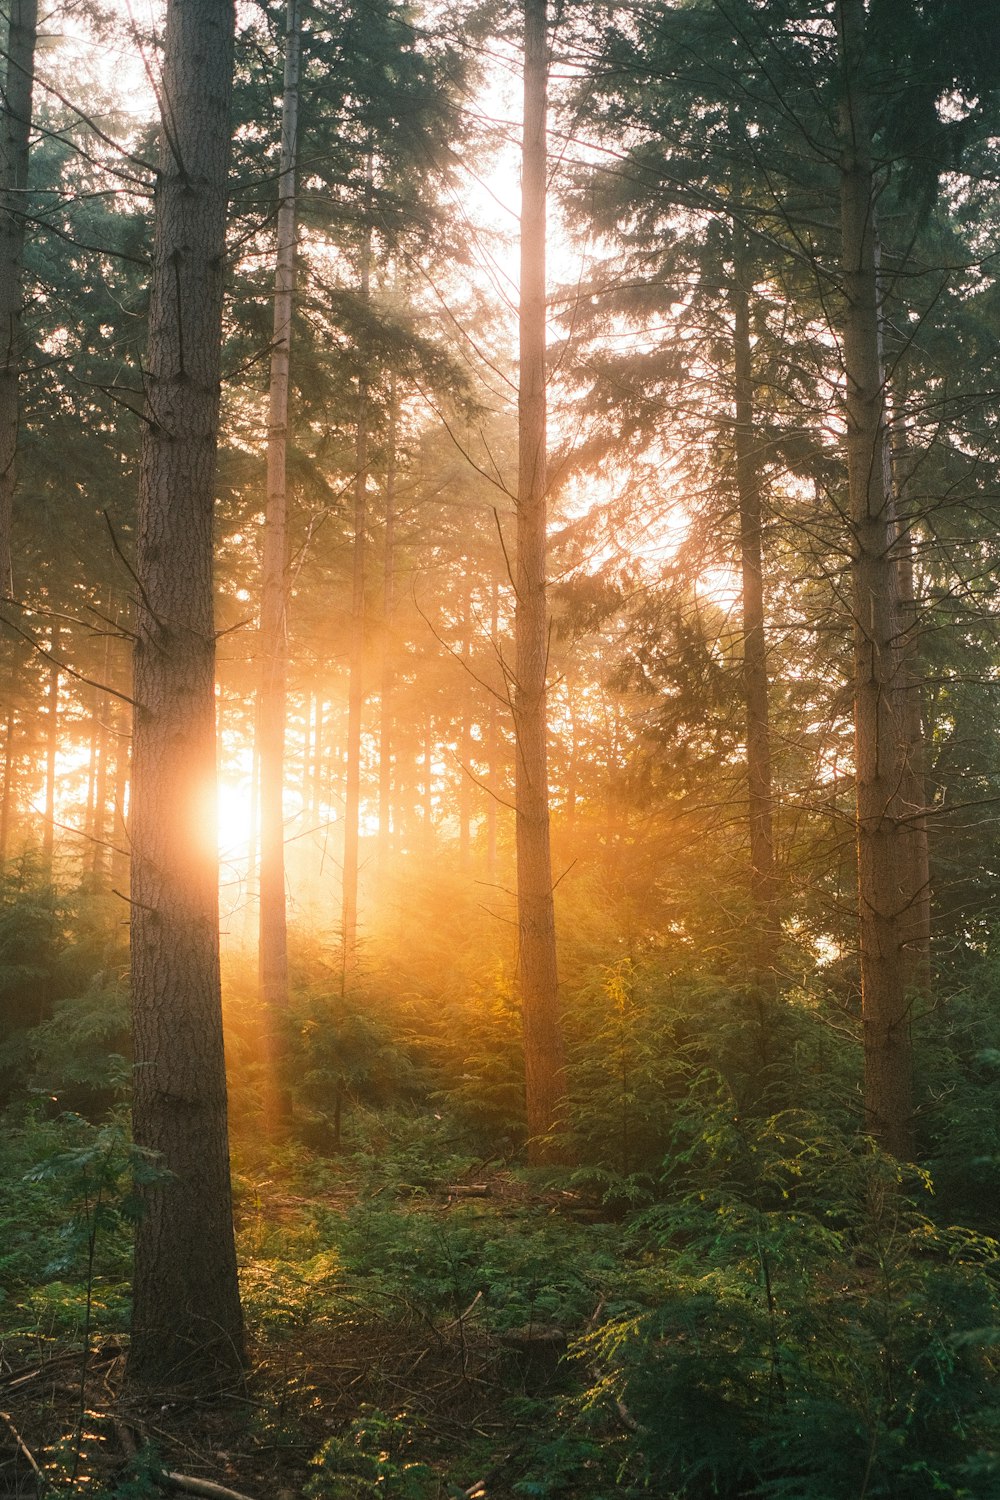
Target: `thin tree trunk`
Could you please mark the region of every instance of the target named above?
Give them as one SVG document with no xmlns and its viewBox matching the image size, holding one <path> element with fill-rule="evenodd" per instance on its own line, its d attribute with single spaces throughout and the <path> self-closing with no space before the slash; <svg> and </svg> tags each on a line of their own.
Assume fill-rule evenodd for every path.
<svg viewBox="0 0 1000 1500">
<path fill-rule="evenodd" d="M 395 499 L 398 404 L 395 372 L 390 377 L 388 450 L 385 494 L 385 519 L 383 573 L 383 619 L 381 673 L 379 758 L 379 825 L 378 862 L 380 879 L 384 881 L 388 868 L 391 850 L 392 814 L 392 755 L 394 663 L 392 634 L 395 603 Z"/>
<path fill-rule="evenodd" d="M 103 876 L 107 867 L 107 823 L 109 736 L 106 714 L 108 710 L 105 703 L 99 711 L 97 723 L 98 733 L 96 750 L 98 763 L 97 771 L 90 865 L 92 873 L 95 877 Z"/>
<path fill-rule="evenodd" d="M 135 1144 L 171 1174 L 169 1182 L 141 1188 L 144 1210 L 136 1225 L 129 1380 L 139 1386 L 230 1386 L 245 1364 L 232 1215 L 220 984 L 216 816 L 215 632 L 213 614 L 213 526 L 234 25 L 234 0 L 169 0 L 162 75 L 164 120 L 158 184 L 146 379 L 146 416 L 140 473 L 136 574 L 139 592 L 134 653 L 134 754 L 131 807 L 132 883 L 133 1132 Z"/>
<path fill-rule="evenodd" d="M 288 1006 L 287 922 L 284 854 L 284 768 L 287 707 L 287 448 L 289 405 L 289 377 L 296 248 L 296 207 L 295 184 L 300 39 L 298 0 L 288 0 L 287 11 L 279 176 L 273 336 L 271 352 L 267 460 L 267 499 L 263 544 L 261 622 L 261 671 L 257 728 L 260 771 L 260 874 L 258 992 L 263 1010 L 266 1043 L 265 1070 L 265 1128 L 273 1132 L 288 1116 L 289 1104 L 282 1069 L 282 1029 Z"/>
<path fill-rule="evenodd" d="M 931 881 L 927 810 L 926 763 L 923 699 L 919 668 L 919 626 L 912 533 L 901 521 L 896 545 L 902 630 L 899 654 L 900 697 L 905 763 L 899 795 L 904 822 L 902 827 L 904 873 L 903 886 L 905 934 L 903 938 L 906 982 L 911 991 L 929 1000 L 932 983 L 931 958 Z M 905 489 L 905 455 L 899 453 L 897 490 Z"/>
<path fill-rule="evenodd" d="M 840 177 L 844 300 L 843 345 L 846 393 L 847 449 L 851 527 L 855 658 L 855 739 L 860 953 L 865 1073 L 865 1106 L 868 1128 L 888 1151 L 905 1159 L 913 1150 L 911 1036 L 904 953 L 908 900 L 904 888 L 904 826 L 899 794 L 907 763 L 900 698 L 899 653 L 902 625 L 896 545 L 897 533 L 890 474 L 881 347 L 875 227 L 876 194 L 871 156 L 871 130 L 864 82 L 865 14 L 863 0 L 838 0 L 838 26 L 843 76 Z"/>
<path fill-rule="evenodd" d="M 459 773 L 458 804 L 459 836 L 459 871 L 467 875 L 470 870 L 472 797 L 471 767 L 473 746 L 471 718 L 472 706 L 467 680 L 462 680 L 459 702 L 460 721 L 458 748 Z M 463 599 L 462 635 L 460 653 L 462 660 L 468 662 L 471 648 L 472 628 L 470 589 L 467 584 Z"/>
<path fill-rule="evenodd" d="M 0 596 L 13 595 L 12 560 L 12 522 L 19 415 L 19 379 L 23 358 L 21 326 L 23 295 L 24 200 L 27 187 L 37 21 L 37 0 L 11 0 L 6 48 L 6 67 L 0 135 Z"/>
<path fill-rule="evenodd" d="M 0 867 L 6 862 L 9 849 L 13 788 L 15 772 L 14 750 L 15 744 L 16 722 L 14 711 L 9 708 L 5 722 L 4 759 L 4 774 L 2 796 L 0 800 Z"/>
<path fill-rule="evenodd" d="M 313 752 L 308 801 L 310 823 L 313 828 L 319 825 L 322 796 L 322 773 L 324 749 L 324 707 L 321 694 L 317 693 L 315 697 L 313 739 Z"/>
<path fill-rule="evenodd" d="M 496 696 L 492 691 L 489 695 L 486 745 L 487 759 L 487 783 L 489 791 L 486 810 L 487 854 L 487 877 L 491 884 L 496 882 L 498 864 L 498 802 L 500 791 L 499 749 L 500 743 L 498 705 Z M 492 650 L 498 649 L 499 587 L 495 578 L 491 584 L 490 640 Z"/>
<path fill-rule="evenodd" d="M 51 873 L 54 851 L 56 779 L 59 724 L 58 704 L 60 681 L 60 670 L 57 664 L 60 646 L 60 626 L 54 622 L 51 632 L 51 655 L 54 659 L 50 664 L 46 719 L 46 735 L 45 814 L 43 830 L 42 857 L 46 871 Z"/>
<path fill-rule="evenodd" d="M 368 392 L 367 383 L 363 375 L 359 377 L 354 492 L 354 533 L 350 646 L 346 782 L 345 795 L 342 921 L 342 992 L 356 961 L 360 840 L 361 764 L 362 722 L 365 696 L 364 673 L 366 554 L 367 544 L 367 489 L 369 473 Z M 365 195 L 365 237 L 362 249 L 360 288 L 362 300 L 367 303 L 370 293 L 372 159 L 369 153 L 366 170 Z"/>
<path fill-rule="evenodd" d="M 545 260 L 547 61 L 546 0 L 524 0 L 524 113 L 522 138 L 519 337 L 519 462 L 518 471 L 514 697 L 516 749 L 515 780 L 519 965 L 525 1048 L 527 1122 L 532 1160 L 541 1161 L 554 1155 L 553 1139 L 566 1091 L 564 1049 L 560 1020 L 549 824 L 546 694 L 548 631 L 546 578 L 547 465 L 546 460 L 546 325 Z"/>
<path fill-rule="evenodd" d="M 750 313 L 752 274 L 745 232 L 740 222 L 734 220 L 732 238 L 734 272 L 731 293 L 734 327 L 735 420 L 734 436 L 736 477 L 739 509 L 743 644 L 743 677 L 747 740 L 746 753 L 748 784 L 751 896 L 755 914 L 756 942 L 755 964 L 759 979 L 773 972 L 777 939 L 774 908 L 775 884 L 769 695 L 762 561 L 762 500 L 754 431 L 753 379 Z"/>
<path fill-rule="evenodd" d="M 131 726 L 127 704 L 119 703 L 112 710 L 113 716 L 112 723 L 116 741 L 112 828 L 111 889 L 124 895 L 130 883 L 130 841 L 131 837 L 127 807 L 130 791 Z"/>
</svg>

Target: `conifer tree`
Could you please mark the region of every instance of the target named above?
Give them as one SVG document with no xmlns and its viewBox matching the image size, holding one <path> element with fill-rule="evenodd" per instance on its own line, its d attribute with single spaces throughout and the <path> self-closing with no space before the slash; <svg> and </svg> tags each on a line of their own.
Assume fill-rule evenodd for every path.
<svg viewBox="0 0 1000 1500">
<path fill-rule="evenodd" d="M 139 591 L 134 659 L 134 760 L 132 790 L 132 887 L 133 1134 L 137 1147 L 155 1154 L 171 1181 L 146 1188 L 136 1238 L 129 1377 L 134 1384 L 209 1383 L 239 1375 L 245 1355 L 232 1218 L 219 966 L 218 857 L 215 838 L 215 634 L 213 612 L 213 524 L 234 25 L 232 0 L 170 0 L 165 37 L 162 131 L 147 362 L 147 400 L 139 499 L 136 576 Z"/>
</svg>

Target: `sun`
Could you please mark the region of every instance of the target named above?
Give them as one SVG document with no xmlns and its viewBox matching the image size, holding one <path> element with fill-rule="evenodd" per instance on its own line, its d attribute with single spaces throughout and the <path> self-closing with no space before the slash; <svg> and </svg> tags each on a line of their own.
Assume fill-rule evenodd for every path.
<svg viewBox="0 0 1000 1500">
<path fill-rule="evenodd" d="M 227 863 L 244 862 L 249 858 L 253 819 L 253 802 L 249 779 L 230 780 L 219 778 L 217 794 L 217 829 L 219 858 Z"/>
</svg>

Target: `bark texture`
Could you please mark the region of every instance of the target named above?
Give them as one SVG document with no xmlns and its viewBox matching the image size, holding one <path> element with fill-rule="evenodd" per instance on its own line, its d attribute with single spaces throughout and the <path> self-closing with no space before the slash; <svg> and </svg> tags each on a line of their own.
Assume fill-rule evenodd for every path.
<svg viewBox="0 0 1000 1500">
<path fill-rule="evenodd" d="M 837 0 L 842 79 L 840 180 L 844 309 L 842 331 L 845 386 L 855 652 L 855 737 L 859 928 L 867 1126 L 885 1148 L 901 1158 L 912 1155 L 912 1055 L 904 947 L 910 920 L 905 855 L 906 823 L 900 793 L 908 768 L 900 683 L 901 610 L 895 510 L 889 460 L 884 373 L 882 368 L 876 237 L 876 195 L 871 149 L 871 132 L 864 77 L 865 11 L 863 0 Z"/>
<path fill-rule="evenodd" d="M 547 154 L 547 45 L 545 0 L 524 0 L 524 98 L 520 243 L 519 368 L 519 466 L 518 470 L 514 696 L 516 843 L 519 968 L 524 1030 L 527 1123 L 533 1158 L 539 1161 L 554 1152 L 552 1141 L 565 1093 L 564 1048 L 560 1021 L 549 825 L 546 693 L 548 630 L 546 575 L 547 508 L 545 231 Z"/>
<path fill-rule="evenodd" d="M 27 186 L 38 0 L 11 0 L 0 134 L 0 597 L 13 594 L 11 536 L 19 414 L 19 379 L 23 356 L 21 325 L 23 297 L 24 198 Z"/>
<path fill-rule="evenodd" d="M 279 180 L 273 333 L 271 354 L 267 459 L 267 499 L 263 540 L 259 706 L 257 725 L 260 784 L 260 859 L 259 990 L 267 1036 L 265 1125 L 272 1130 L 289 1111 L 281 1078 L 281 1026 L 288 1004 L 288 972 L 283 810 L 287 679 L 287 450 L 290 357 L 296 245 L 295 171 L 299 72 L 299 17 L 297 0 L 289 0 L 287 11 Z"/>
<path fill-rule="evenodd" d="M 215 645 L 212 580 L 214 483 L 219 402 L 221 321 L 234 14 L 233 0 L 169 0 L 163 72 L 163 139 L 158 183 L 147 370 L 147 419 L 141 463 L 136 570 L 140 593 L 134 661 L 134 755 L 131 802 L 133 1031 L 135 1057 L 133 1123 L 136 1145 L 158 1153 L 172 1180 L 144 1191 L 144 1213 L 137 1227 L 129 1378 L 133 1384 L 213 1383 L 238 1378 L 244 1363 L 243 1329 L 237 1284 L 228 1154 L 227 1106 L 219 980 L 218 891 L 215 803 Z"/>
</svg>

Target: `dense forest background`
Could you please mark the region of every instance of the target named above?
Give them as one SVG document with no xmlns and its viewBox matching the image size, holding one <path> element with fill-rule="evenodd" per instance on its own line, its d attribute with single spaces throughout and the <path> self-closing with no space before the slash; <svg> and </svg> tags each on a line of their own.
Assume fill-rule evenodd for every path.
<svg viewBox="0 0 1000 1500">
<path fill-rule="evenodd" d="M 987 0 L 702 0 L 431 5 L 369 0 L 240 5 L 220 131 L 198 54 L 154 12 L 12 2 L 4 19 L 0 215 L 0 1099 L 0 1490 L 11 1493 L 452 1497 L 648 1495 L 816 1500 L 1000 1496 L 1000 1168 L 998 952 L 1000 368 L 1000 82 Z M 176 292 L 176 380 L 217 390 L 193 348 L 212 316 L 185 317 L 187 246 L 163 251 L 170 204 L 202 193 L 194 152 L 227 136 L 219 411 L 164 418 L 163 339 Z M 188 771 L 185 709 L 156 743 L 150 671 L 170 654 L 180 639 L 178 681 L 214 683 L 219 778 Z M 210 439 L 210 574 L 187 519 L 169 544 L 155 521 L 165 436 L 182 458 Z M 212 893 L 168 927 L 156 880 L 176 853 L 180 886 Z M 215 613 L 165 616 L 162 592 L 203 573 Z M 219 954 L 229 1108 L 211 1073 Z M 215 26 L 221 0 L 173 0 L 173 13 Z M 185 1080 L 157 1093 L 164 1046 Z M 191 1115 L 187 1157 L 171 1155 L 175 1121 Z M 234 1222 L 240 1283 L 225 1287 Z"/>
</svg>

